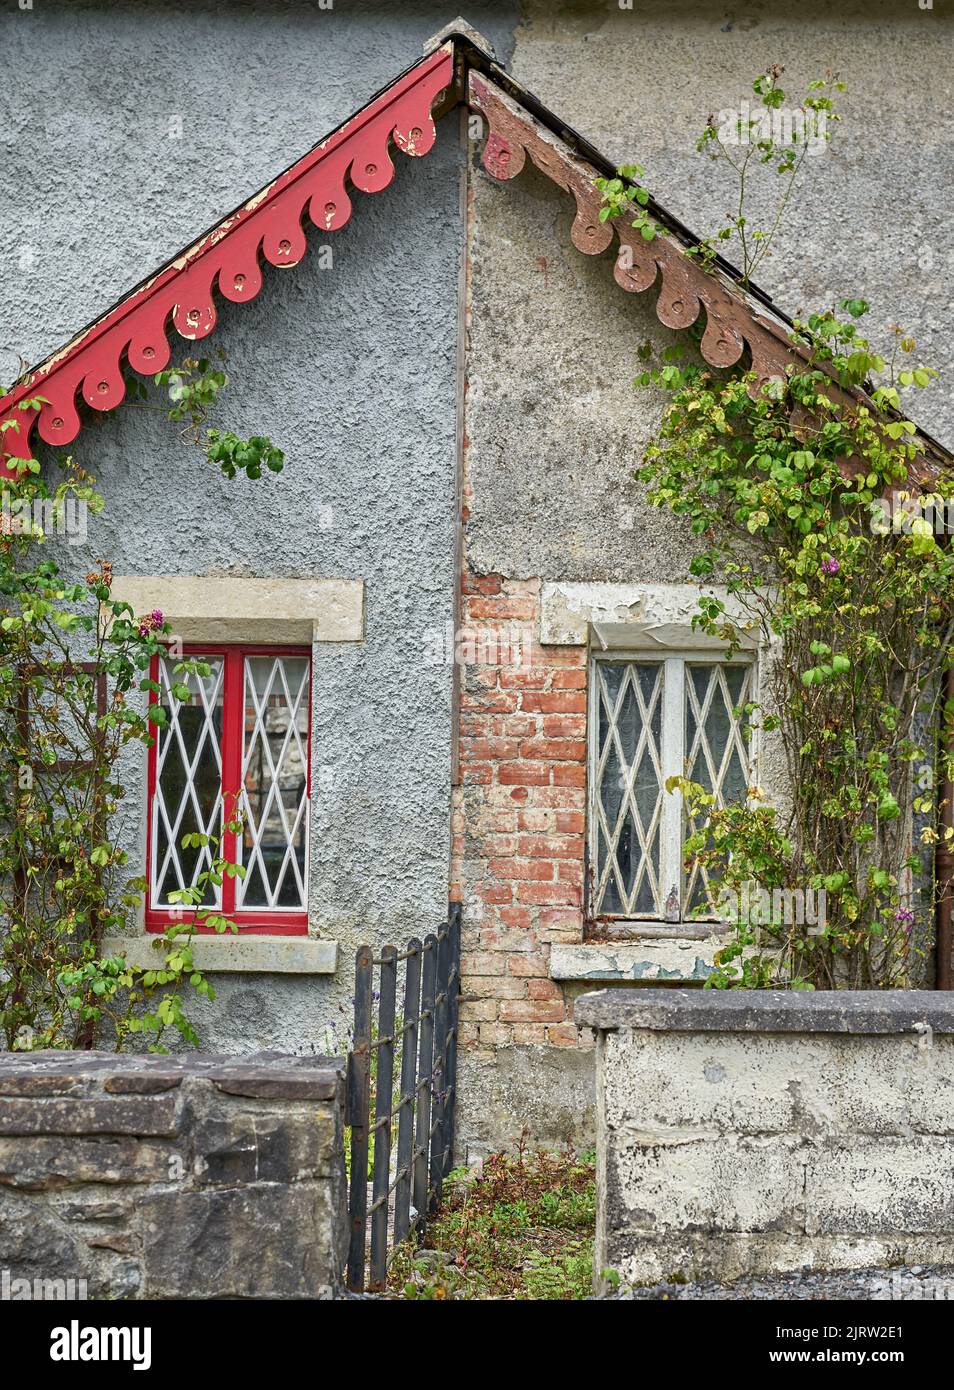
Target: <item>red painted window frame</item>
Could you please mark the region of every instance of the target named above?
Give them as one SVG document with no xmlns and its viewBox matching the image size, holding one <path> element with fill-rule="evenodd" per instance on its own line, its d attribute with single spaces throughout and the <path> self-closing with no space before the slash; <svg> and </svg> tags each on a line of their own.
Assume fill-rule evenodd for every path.
<svg viewBox="0 0 954 1390">
<path fill-rule="evenodd" d="M 237 879 L 227 876 L 223 879 L 221 908 L 211 909 L 235 922 L 240 933 L 262 935 L 305 935 L 308 929 L 307 894 L 307 875 L 310 853 L 311 750 L 311 648 L 306 646 L 247 644 L 192 643 L 183 645 L 183 656 L 196 658 L 221 656 L 224 661 L 222 711 L 221 753 L 224 803 L 227 808 L 236 803 L 241 787 L 241 768 L 244 731 L 244 661 L 247 656 L 264 655 L 307 658 L 309 663 L 307 758 L 308 840 L 306 844 L 306 908 L 293 911 L 262 909 L 235 910 Z M 152 859 L 153 807 L 156 785 L 157 742 L 155 738 L 148 754 L 148 788 L 146 842 L 146 880 L 145 929 L 158 934 L 172 923 L 184 920 L 170 909 L 152 906 Z M 225 858 L 237 863 L 237 835 L 226 829 L 222 849 Z M 154 655 L 150 665 L 150 678 L 156 682 L 159 677 L 159 657 Z M 214 934 L 214 928 L 203 926 L 198 918 L 196 929 L 199 933 Z"/>
</svg>

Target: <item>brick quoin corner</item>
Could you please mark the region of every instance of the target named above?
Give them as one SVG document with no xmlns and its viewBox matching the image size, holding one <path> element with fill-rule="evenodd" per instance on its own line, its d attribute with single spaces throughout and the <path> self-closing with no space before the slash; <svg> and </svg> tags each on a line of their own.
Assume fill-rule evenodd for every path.
<svg viewBox="0 0 954 1390">
<path fill-rule="evenodd" d="M 551 943 L 577 943 L 582 940 L 586 769 L 586 648 L 541 646 L 534 638 L 515 654 L 505 640 L 515 624 L 527 635 L 539 632 L 540 580 L 509 580 L 497 574 L 479 575 L 463 571 L 461 619 L 463 630 L 502 636 L 501 647 L 461 666 L 459 770 L 452 820 L 452 896 L 463 901 L 461 1040 L 463 1047 L 489 1052 L 508 1045 L 535 1044 L 575 1048 L 581 1041 L 561 986 L 548 975 Z"/>
</svg>

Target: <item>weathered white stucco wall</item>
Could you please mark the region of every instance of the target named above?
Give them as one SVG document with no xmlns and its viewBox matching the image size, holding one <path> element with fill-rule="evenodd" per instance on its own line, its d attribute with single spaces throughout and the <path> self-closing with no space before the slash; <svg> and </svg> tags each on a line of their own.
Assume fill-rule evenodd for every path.
<svg viewBox="0 0 954 1390">
<path fill-rule="evenodd" d="M 611 0 L 523 0 L 510 68 L 516 78 L 613 160 L 641 162 L 651 192 L 698 234 L 714 232 L 731 204 L 731 184 L 693 146 L 709 115 L 752 95 L 751 80 L 775 61 L 785 65 L 784 88 L 796 94 L 827 69 L 839 70 L 848 88 L 839 101 L 845 116 L 829 149 L 810 160 L 775 247 L 756 278 L 790 315 L 858 293 L 873 304 L 866 323 L 877 334 L 896 321 L 913 331 L 925 359 L 949 375 L 954 341 L 954 310 L 948 290 L 954 259 L 949 210 L 954 192 L 954 109 L 950 100 L 954 27 L 949 9 L 885 0 L 851 0 L 836 6 L 821 0 L 744 0 L 731 6 L 692 0 L 639 0 L 629 9 Z M 654 292 L 627 295 L 613 282 L 613 252 L 587 258 L 569 240 L 575 204 L 528 163 L 517 178 L 500 184 L 480 167 L 480 144 L 471 149 L 472 195 L 469 243 L 472 266 L 467 408 L 469 516 L 464 535 L 471 570 L 561 585 L 683 585 L 696 547 L 682 524 L 649 508 L 633 474 L 660 419 L 663 400 L 631 386 L 642 366 L 636 349 L 648 339 L 659 349 L 676 338 L 655 319 Z M 485 1062 L 465 1058 L 465 1122 L 477 1148 L 515 1138 L 514 1114 L 528 1114 L 551 1141 L 586 1134 L 593 1103 L 591 1057 L 584 1052 L 512 1045 Z M 949 445 L 954 439 L 954 401 L 943 385 L 911 402 L 919 422 Z M 697 960 L 691 947 L 673 947 L 665 968 Z M 777 780 L 766 763 L 765 786 L 777 793 Z"/>
<path fill-rule="evenodd" d="M 509 67 L 515 78 L 613 160 L 643 164 L 647 186 L 657 199 L 701 236 L 720 227 L 736 191 L 726 173 L 694 150 L 709 114 L 740 107 L 756 75 L 775 62 L 784 65 L 783 85 L 793 99 L 828 69 L 838 70 L 848 89 L 836 100 L 844 115 L 829 146 L 808 161 L 772 252 L 756 279 L 789 314 L 830 306 L 846 295 L 864 295 L 873 307 L 864 324 L 877 335 L 896 322 L 911 330 L 925 359 L 945 373 L 954 357 L 954 308 L 948 291 L 954 264 L 950 209 L 954 196 L 954 17 L 948 9 L 887 0 L 853 0 L 834 6 L 823 1 L 747 0 L 728 6 L 697 0 L 640 0 L 625 10 L 614 0 L 581 0 L 569 5 L 523 0 Z M 473 304 L 468 403 L 469 464 L 474 493 L 466 539 L 473 568 L 544 580 L 682 582 L 695 547 L 684 526 L 647 508 L 632 474 L 660 416 L 662 400 L 630 385 L 641 365 L 636 350 L 647 338 L 660 347 L 677 338 L 655 320 L 653 288 L 641 295 L 623 293 L 612 280 L 613 251 L 588 258 L 569 242 L 574 203 L 528 164 L 516 179 L 500 184 L 480 168 L 475 147 L 472 220 Z M 913 397 L 917 421 L 949 445 L 954 439 L 954 399 L 942 386 Z M 756 195 L 750 220 L 764 225 L 777 189 Z"/>
<path fill-rule="evenodd" d="M 618 1270 L 623 1284 L 653 1283 L 666 1279 L 731 1279 L 809 1267 L 824 1270 L 952 1262 L 954 1248 L 954 1000 L 932 992 L 818 994 L 607 990 L 577 1000 L 576 1019 L 597 1030 L 597 1237 L 595 1270 Z"/>
</svg>

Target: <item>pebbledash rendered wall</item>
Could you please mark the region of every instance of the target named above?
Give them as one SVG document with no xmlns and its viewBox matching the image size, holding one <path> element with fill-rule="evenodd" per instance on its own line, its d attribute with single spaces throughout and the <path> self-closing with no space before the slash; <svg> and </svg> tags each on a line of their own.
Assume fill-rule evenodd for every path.
<svg viewBox="0 0 954 1390">
<path fill-rule="evenodd" d="M 456 113 L 441 123 L 436 147 L 420 161 L 396 154 L 394 183 L 380 195 L 356 197 L 353 219 L 337 238 L 312 235 L 304 262 L 282 274 L 266 269 L 263 292 L 247 307 L 222 303 L 209 351 L 225 348 L 231 380 L 211 423 L 243 434 L 267 432 L 286 453 L 285 472 L 256 483 L 224 481 L 163 417 L 134 407 L 83 431 L 72 448 L 97 477 L 107 509 L 90 520 L 87 543 L 59 550 L 64 565 L 82 577 L 102 555 L 122 574 L 364 580 L 364 640 L 316 644 L 313 652 L 311 930 L 339 947 L 335 974 L 219 973 L 215 1004 L 193 1006 L 204 1046 L 225 1050 L 333 1051 L 344 1045 L 357 944 L 398 942 L 436 927 L 446 914 L 450 828 L 451 682 L 449 667 L 428 657 L 453 614 L 458 266 L 463 238 L 458 208 L 462 157 Z M 4 129 L 23 157 L 2 167 L 0 379 L 55 348 L 114 299 L 315 143 L 421 54 L 421 44 L 448 19 L 444 5 L 177 3 L 57 3 L 45 0 L 29 11 L 4 6 L 0 43 L 18 82 L 0 92 Z M 123 835 L 134 873 L 144 857 L 145 754 L 127 764 Z M 506 51 L 510 22 L 505 6 L 488 15 L 478 3 L 474 14 Z"/>
<path fill-rule="evenodd" d="M 501 184 L 484 172 L 473 149 L 469 215 L 470 311 L 466 421 L 465 622 L 507 634 L 512 623 L 532 635 L 522 659 L 467 669 L 462 699 L 461 782 L 455 805 L 455 876 L 464 899 L 465 993 L 460 1109 L 462 1142 L 473 1154 L 517 1139 L 524 1124 L 539 1138 L 592 1140 L 595 1099 L 592 1051 L 572 1029 L 573 1000 L 598 982 L 700 981 L 712 952 L 690 938 L 597 950 L 581 942 L 586 798 L 586 638 L 544 644 L 547 595 L 562 589 L 579 611 L 644 599 L 671 584 L 691 598 L 692 538 L 669 518 L 649 509 L 633 473 L 661 413 L 661 400 L 632 388 L 641 343 L 674 341 L 654 316 L 653 293 L 625 295 L 612 279 L 612 254 L 587 258 L 569 240 L 574 204 L 529 164 L 516 179 Z M 847 87 L 832 147 L 811 160 L 773 255 L 759 269 L 758 280 L 790 314 L 858 292 L 873 304 L 867 325 L 877 332 L 897 321 L 911 327 L 927 360 L 947 371 L 954 341 L 954 310 L 946 290 L 954 264 L 954 245 L 944 207 L 954 195 L 952 111 L 921 79 L 928 70 L 951 88 L 952 15 L 879 0 L 791 5 L 778 0 L 721 6 L 674 0 L 564 6 L 525 0 L 509 66 L 515 77 L 613 159 L 643 163 L 649 189 L 695 230 L 706 233 L 721 225 L 730 187 L 693 146 L 710 112 L 737 107 L 768 63 L 784 63 L 783 86 L 794 94 L 828 68 L 839 69 Z M 947 443 L 954 437 L 954 402 L 939 390 L 918 397 L 918 421 Z M 884 169 L 905 169 L 905 208 L 887 225 L 883 216 Z M 924 129 L 924 144 L 911 144 L 912 119 Z"/>
<path fill-rule="evenodd" d="M 585 995 L 576 1003 L 576 1022 L 597 1032 L 597 1226 L 594 1271 L 616 1270 L 623 1285 L 729 1279 L 809 1268 L 821 1271 L 954 1262 L 954 998 L 930 991 L 822 993 L 611 989 Z"/>
<path fill-rule="evenodd" d="M 245 1057 L 120 1057 L 104 1052 L 37 1052 L 0 1055 L 0 1300 L 63 1299 L 243 1298 L 266 1299 L 332 1298 L 341 1293 L 348 1232 L 343 1135 L 343 1068 L 339 1060 L 262 1054 Z"/>
</svg>

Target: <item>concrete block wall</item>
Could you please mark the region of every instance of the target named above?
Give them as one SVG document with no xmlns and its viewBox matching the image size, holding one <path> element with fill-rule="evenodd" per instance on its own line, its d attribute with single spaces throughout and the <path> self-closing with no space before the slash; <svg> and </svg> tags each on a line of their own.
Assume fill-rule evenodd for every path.
<svg viewBox="0 0 954 1390">
<path fill-rule="evenodd" d="M 616 1269 L 623 1285 L 651 1284 L 664 1279 L 722 1281 L 810 1268 L 820 1271 L 954 1263 L 954 998 L 929 991 L 817 993 L 614 989 L 584 995 L 576 1002 L 576 1021 L 597 1031 L 597 1230 L 594 1270 Z"/>
<path fill-rule="evenodd" d="M 342 1130 L 343 1077 L 340 1061 L 261 1054 L 244 1057 L 134 1057 L 103 1053 L 36 1052 L 0 1055 L 0 1295 L 6 1299 L 329 1298 L 341 1291 L 348 1233 Z"/>
</svg>

